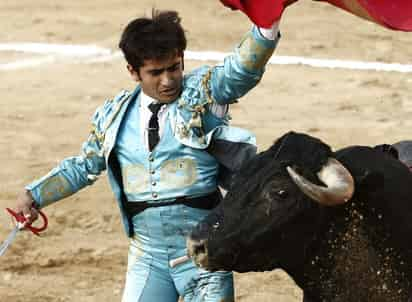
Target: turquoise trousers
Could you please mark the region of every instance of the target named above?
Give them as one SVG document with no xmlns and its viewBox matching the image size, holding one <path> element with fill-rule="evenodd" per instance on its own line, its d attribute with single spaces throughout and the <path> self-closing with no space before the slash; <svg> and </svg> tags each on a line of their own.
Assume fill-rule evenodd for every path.
<svg viewBox="0 0 412 302">
<path fill-rule="evenodd" d="M 209 272 L 195 266 L 191 260 L 171 268 L 168 262 L 186 254 L 186 234 L 204 217 L 208 214 L 209 210 L 197 209 L 181 205 L 167 206 L 147 209 L 133 218 L 133 224 L 135 235 L 130 241 L 126 282 L 122 302 L 177 302 L 180 296 L 187 302 L 198 302 L 203 301 L 207 302 L 234 301 L 233 276 L 231 272 L 220 271 L 216 272 Z"/>
</svg>

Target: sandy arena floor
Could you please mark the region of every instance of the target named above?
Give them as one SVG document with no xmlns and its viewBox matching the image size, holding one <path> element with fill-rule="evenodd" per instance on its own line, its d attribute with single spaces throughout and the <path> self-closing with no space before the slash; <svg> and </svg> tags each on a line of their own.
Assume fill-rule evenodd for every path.
<svg viewBox="0 0 412 302">
<path fill-rule="evenodd" d="M 232 108 L 233 124 L 250 129 L 257 134 L 260 149 L 265 149 L 277 137 L 290 130 L 301 131 L 320 137 L 335 148 L 351 144 L 375 144 L 411 138 L 412 118 L 412 73 L 407 73 L 324 69 L 293 65 L 271 65 L 259 86 Z M 89 63 L 62 56 L 47 58 L 48 55 L 0 51 L 0 65 L 29 58 L 50 59 L 52 63 L 30 68 L 0 71 L 1 110 L 0 115 L 0 207 L 13 206 L 17 191 L 26 183 L 47 172 L 63 157 L 77 154 L 82 141 L 88 135 L 90 117 L 96 107 L 122 89 L 133 89 L 133 83 L 129 78 L 122 58 L 102 63 Z M 64 201 L 46 208 L 51 226 L 41 239 L 27 233 L 21 234 L 0 261 L 0 300 L 9 302 L 28 301 L 67 301 L 80 302 L 103 301 L 120 301 L 126 266 L 127 240 L 120 223 L 118 211 L 106 180 L 104 176 L 95 185 Z M 214 50 L 230 52 L 251 24 L 241 13 L 223 9 L 218 1 L 152 0 L 87 0 L 79 1 L 25 0 L 17 1 L 1 0 L 0 5 L 0 42 L 40 42 L 78 44 L 92 44 L 116 50 L 120 32 L 130 19 L 150 11 L 151 7 L 175 9 L 181 13 L 188 37 L 190 50 Z M 281 55 L 348 60 L 411 63 L 412 51 L 412 34 L 390 31 L 354 17 L 325 4 L 302 0 L 286 11 L 281 26 L 283 37 L 276 54 Z M 301 301 L 301 292 L 285 274 L 279 271 L 263 273 L 236 274 L 237 301 L 271 301 L 288 302 Z M 0 216 L 0 242 L 12 228 L 3 212 Z M 189 60 L 185 66 L 189 70 L 204 63 Z"/>
</svg>

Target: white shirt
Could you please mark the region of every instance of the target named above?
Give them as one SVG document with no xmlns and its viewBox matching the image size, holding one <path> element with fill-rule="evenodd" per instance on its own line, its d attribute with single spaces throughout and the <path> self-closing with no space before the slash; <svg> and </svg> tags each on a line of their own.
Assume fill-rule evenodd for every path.
<svg viewBox="0 0 412 302">
<path fill-rule="evenodd" d="M 145 94 L 142 89 L 140 93 L 140 109 L 140 137 L 144 139 L 142 143 L 149 149 L 148 134 L 148 129 L 149 123 L 152 113 L 148 107 L 152 102 L 158 103 L 158 101 L 151 97 Z M 160 109 L 158 113 L 159 125 L 159 137 L 161 138 L 164 130 L 165 120 L 167 115 L 168 107 L 166 103 Z"/>
<path fill-rule="evenodd" d="M 259 26 L 259 31 L 262 35 L 265 38 L 269 40 L 273 40 L 276 38 L 279 31 L 279 21 L 278 21 L 274 23 L 271 28 L 265 29 L 267 28 L 260 28 Z"/>
</svg>

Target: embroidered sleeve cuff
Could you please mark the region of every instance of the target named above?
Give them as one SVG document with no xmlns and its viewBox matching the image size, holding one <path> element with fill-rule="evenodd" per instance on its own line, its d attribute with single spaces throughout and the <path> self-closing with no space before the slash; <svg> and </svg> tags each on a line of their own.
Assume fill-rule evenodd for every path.
<svg viewBox="0 0 412 302">
<path fill-rule="evenodd" d="M 43 177 L 33 182 L 25 187 L 26 190 L 29 190 L 36 205 L 40 208 L 44 207 L 56 201 L 64 198 L 74 193 L 72 187 L 67 179 L 59 173 L 58 173 L 56 168 Z"/>
<path fill-rule="evenodd" d="M 254 26 L 251 32 L 248 33 L 242 41 L 239 46 L 236 50 L 236 54 L 240 63 L 245 68 L 250 72 L 254 72 L 261 71 L 264 67 L 272 55 L 276 47 L 280 37 L 278 32 L 278 37 L 274 40 L 270 40 L 263 37 L 258 28 Z"/>
</svg>

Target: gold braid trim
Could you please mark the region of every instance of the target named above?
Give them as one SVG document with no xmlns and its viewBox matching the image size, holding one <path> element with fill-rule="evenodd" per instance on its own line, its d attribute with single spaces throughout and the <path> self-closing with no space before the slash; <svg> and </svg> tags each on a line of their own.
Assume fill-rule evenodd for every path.
<svg viewBox="0 0 412 302">
<path fill-rule="evenodd" d="M 120 110 L 125 102 L 129 99 L 130 95 L 131 94 L 129 94 L 118 102 L 114 111 L 109 118 L 108 122 L 105 125 L 102 132 L 100 133 L 97 132 L 96 129 L 97 130 L 95 126 L 93 126 L 92 131 L 95 135 L 101 145 L 103 144 L 105 137 L 105 135 L 108 129 L 115 119 L 120 111 Z"/>
<path fill-rule="evenodd" d="M 91 135 L 95 137 L 100 144 L 104 141 L 104 134 L 102 134 L 98 133 L 95 125 L 93 124 L 92 123 Z"/>
<path fill-rule="evenodd" d="M 209 87 L 209 83 L 211 78 L 212 72 L 212 68 L 210 68 L 203 78 L 202 81 L 202 86 L 204 90 L 206 95 L 207 103 L 208 104 L 216 103 L 216 101 L 211 94 L 210 88 Z M 204 105 L 206 105 L 205 103 Z"/>
<path fill-rule="evenodd" d="M 42 200 L 47 204 L 54 201 L 64 198 L 73 194 L 70 184 L 66 178 L 61 175 L 54 175 L 46 180 L 41 184 L 40 189 L 40 195 Z"/>
</svg>

